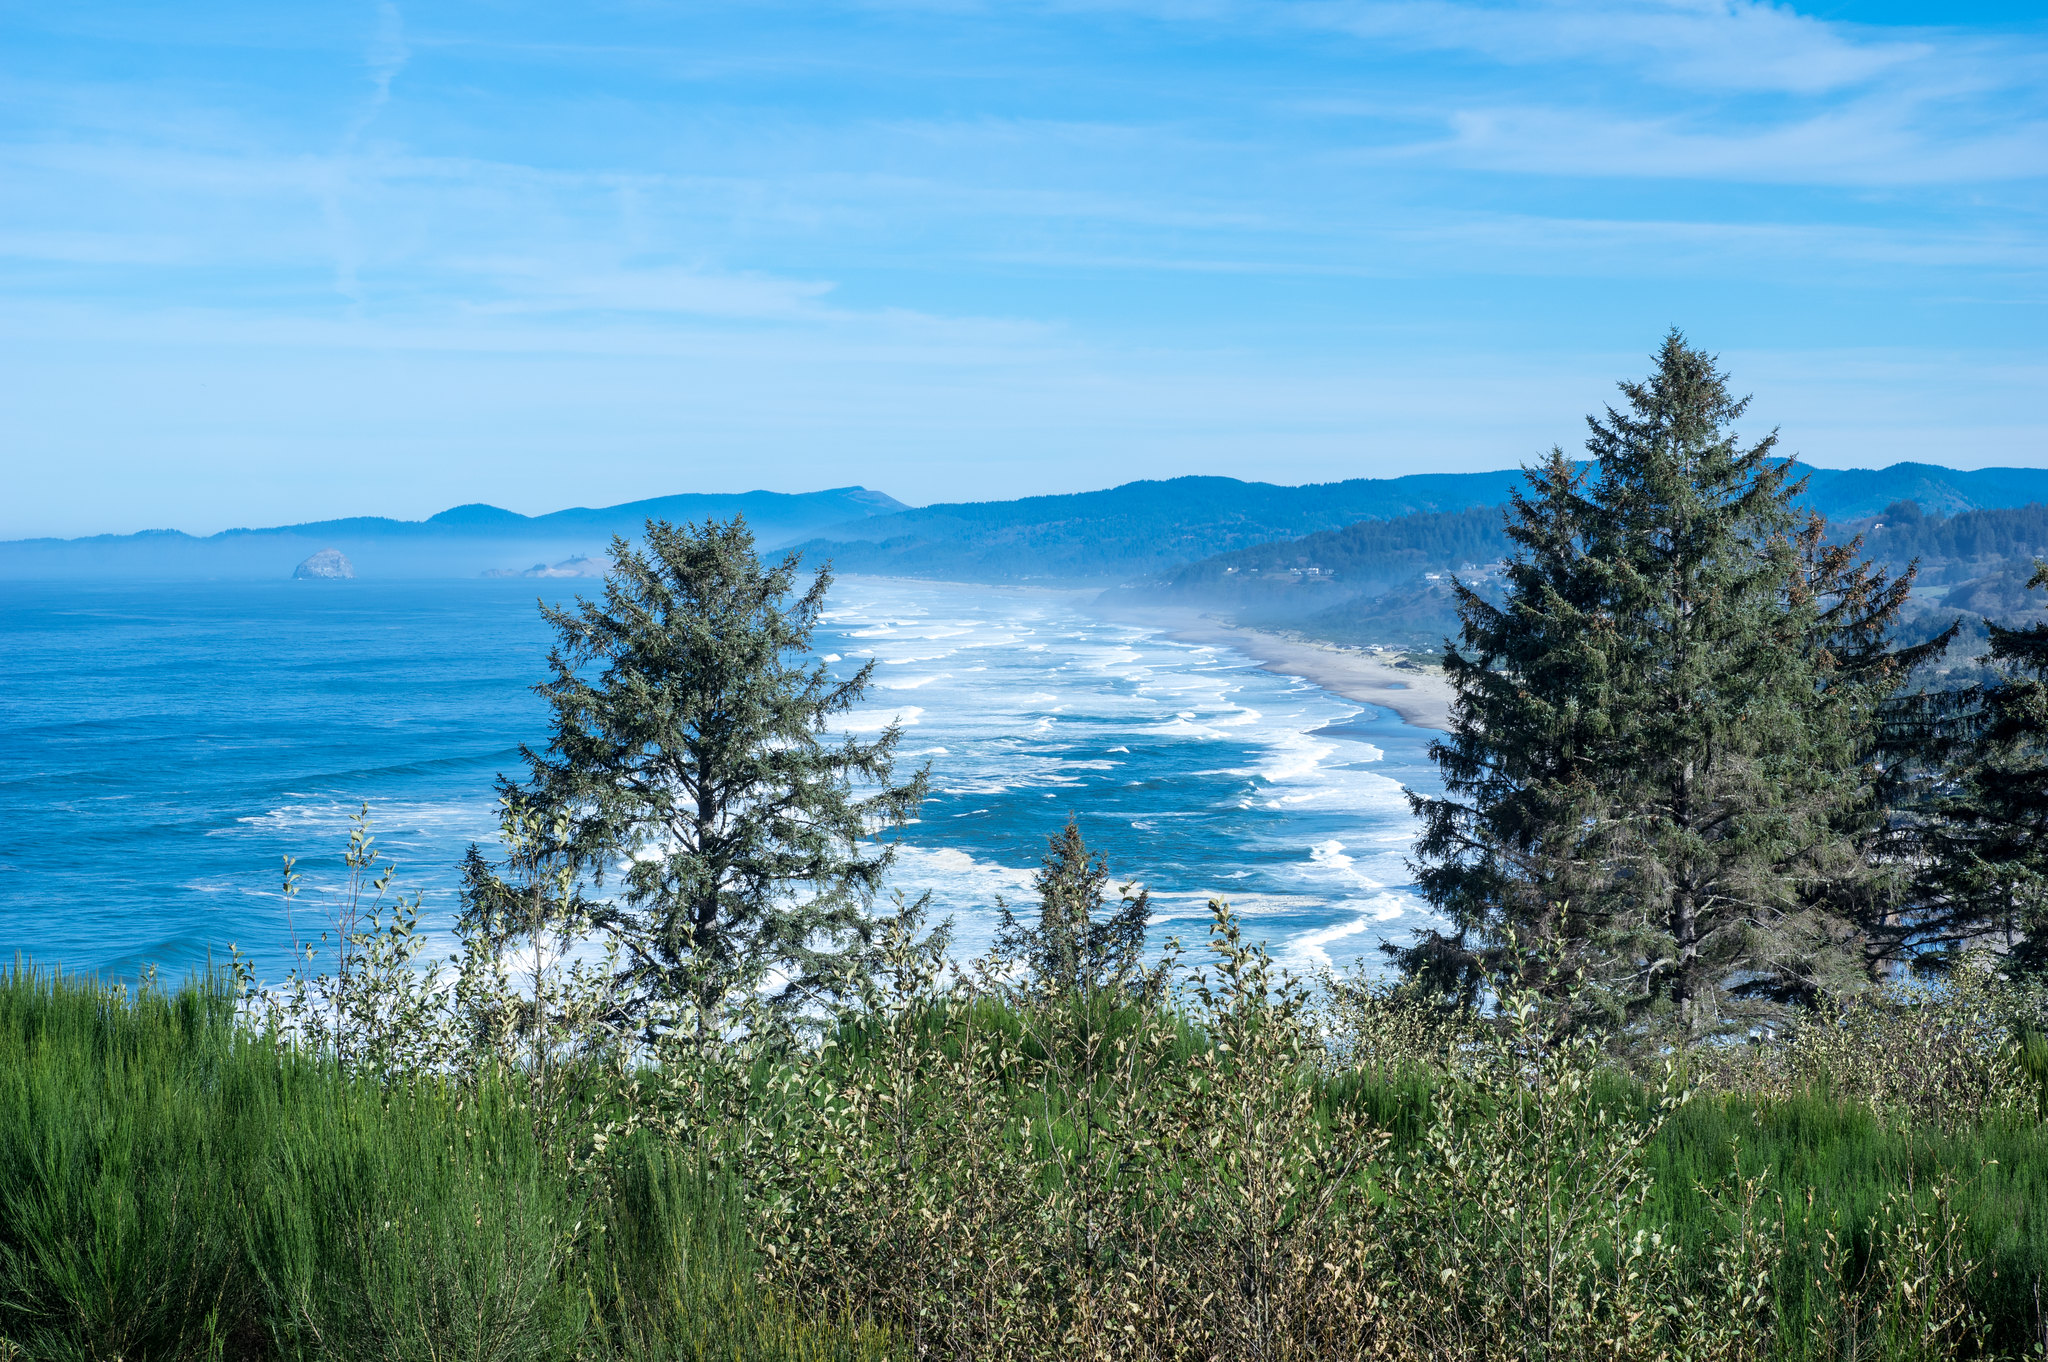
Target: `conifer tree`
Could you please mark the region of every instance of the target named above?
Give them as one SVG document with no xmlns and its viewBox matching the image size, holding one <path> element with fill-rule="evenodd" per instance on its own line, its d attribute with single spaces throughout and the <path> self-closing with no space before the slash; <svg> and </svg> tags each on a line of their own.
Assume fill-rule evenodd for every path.
<svg viewBox="0 0 2048 1362">
<path fill-rule="evenodd" d="M 1730 430 L 1748 404 L 1731 396 L 1714 360 L 1672 332 L 1646 381 L 1620 385 L 1626 404 L 1590 419 L 1587 465 L 1553 450 L 1508 507 L 1507 599 L 1497 608 L 1459 584 L 1461 643 L 1446 643 L 1446 667 L 1457 694 L 1449 734 L 1431 746 L 1445 779 L 1442 797 L 1410 796 L 1423 825 L 1414 863 L 1422 891 L 1451 924 L 1393 952 L 1407 971 L 1438 989 L 1472 995 L 1489 973 L 1520 972 L 1528 984 L 1570 991 L 1596 1020 L 1619 1024 L 1670 1014 L 1682 1032 L 1697 1037 L 1864 977 L 1861 924 L 1896 901 L 1898 875 L 1872 853 L 1885 828 L 1873 759 L 1880 707 L 1923 653 L 1889 650 L 1885 636 L 1911 585 L 1869 567 L 1851 546 L 1828 545 L 1822 520 L 1796 510 L 1792 463 L 1773 457 L 1775 433 L 1744 447 Z"/>
<path fill-rule="evenodd" d="M 831 578 L 824 568 L 796 595 L 797 555 L 764 567 L 743 519 L 692 526 L 648 521 L 641 549 L 615 538 L 603 599 L 541 610 L 559 637 L 549 659 L 552 677 L 535 688 L 551 708 L 553 734 L 545 750 L 522 747 L 530 779 L 504 792 L 543 826 L 561 825 L 564 846 L 599 879 L 616 874 L 623 893 L 593 909 L 595 923 L 617 934 L 640 1002 L 692 1005 L 700 1032 L 727 997 L 765 985 L 786 1010 L 833 989 L 858 961 L 873 927 L 867 911 L 894 854 L 874 833 L 910 818 L 925 796 L 924 771 L 898 784 L 892 770 L 900 730 L 892 724 L 871 740 L 828 736 L 828 725 L 863 698 L 874 663 L 837 682 L 808 652 Z"/>
<path fill-rule="evenodd" d="M 1134 896 L 1125 885 L 1116 907 L 1105 912 L 1109 874 L 1105 859 L 1087 847 L 1075 819 L 1070 818 L 1061 833 L 1048 838 L 1048 851 L 1032 881 L 1039 900 L 1037 921 L 1022 921 L 999 899 L 999 924 L 992 953 L 999 959 L 1023 962 L 1037 986 L 1054 995 L 1069 995 L 1128 986 L 1141 970 L 1149 908 L 1149 889 L 1142 889 Z"/>
<path fill-rule="evenodd" d="M 1990 646 L 1985 661 L 1993 679 L 1955 695 L 1931 697 L 1934 722 L 1917 725 L 1911 736 L 1922 741 L 1932 735 L 1937 753 L 1935 787 L 1917 832 L 1926 859 L 1912 911 L 1901 915 L 1902 955 L 1927 964 L 1960 946 L 1990 938 L 2007 951 L 2011 967 L 2024 974 L 2048 974 L 2048 624 L 2016 629 L 1989 623 Z M 2029 588 L 2048 587 L 2048 563 L 2037 563 Z"/>
</svg>

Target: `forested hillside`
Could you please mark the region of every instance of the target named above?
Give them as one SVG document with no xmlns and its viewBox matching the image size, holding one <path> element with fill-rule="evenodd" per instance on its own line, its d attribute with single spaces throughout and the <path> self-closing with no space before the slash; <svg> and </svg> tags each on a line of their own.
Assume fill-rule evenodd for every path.
<svg viewBox="0 0 2048 1362">
<path fill-rule="evenodd" d="M 2048 555 L 2048 506 L 2038 502 L 2027 506 L 1973 510 L 1950 516 L 1938 515 L 1911 501 L 1894 502 L 1876 516 L 1836 522 L 1833 532 L 1838 541 L 1860 536 L 1864 555 L 1898 569 L 1918 560 L 1922 586 L 1957 584 L 2004 568 L 2013 561 Z"/>
<path fill-rule="evenodd" d="M 803 546 L 808 557 L 830 557 L 838 571 L 987 581 L 1115 582 L 1165 572 L 1212 555 L 1373 520 L 1499 504 L 1520 475 L 1516 470 L 1466 474 L 1430 474 L 1290 487 L 1210 476 L 1130 483 L 1104 491 L 996 502 L 936 505 L 863 520 Z"/>
<path fill-rule="evenodd" d="M 1408 515 L 1217 555 L 1118 593 L 1123 598 L 1216 611 L 1248 625 L 1294 628 L 1334 642 L 1432 648 L 1456 629 L 1453 576 L 1486 595 L 1498 585 L 1497 562 L 1507 548 L 1500 507 L 1487 506 L 1458 512 Z M 1964 634 L 1947 667 L 1966 667 L 1986 638 L 1985 621 L 2044 617 L 2043 594 L 2026 589 L 2035 558 L 2048 558 L 2048 504 L 1975 509 L 1952 515 L 1930 513 L 1913 501 L 1897 501 L 1875 515 L 1832 521 L 1828 535 L 1834 542 L 1860 541 L 1863 554 L 1896 574 L 1917 565 L 1918 577 L 1903 623 L 1909 633 L 1930 634 L 1960 619 Z"/>
<path fill-rule="evenodd" d="M 1332 572 L 1356 589 L 1496 556 L 1499 510 L 1522 475 L 1518 469 L 1482 473 L 1428 474 L 1291 487 L 1208 476 L 1136 482 L 1101 491 L 990 502 L 942 504 L 864 518 L 802 545 L 808 556 L 829 556 L 839 571 L 994 582 L 1115 582 L 1166 577 L 1173 593 L 1207 593 L 1249 613 L 1308 614 L 1344 597 L 1322 580 Z M 1835 520 L 1870 518 L 1895 501 L 1914 500 L 1928 515 L 1947 515 L 2048 499 L 2048 469 L 1957 470 L 1923 464 L 1897 464 L 1881 470 L 1799 468 L 1808 485 L 1798 502 Z M 1347 541 L 1316 537 L 1363 522 L 1411 518 L 1418 522 L 1379 540 L 1365 534 Z M 1303 581 L 1252 586 L 1220 578 L 1267 576 L 1276 569 L 1302 572 Z M 1262 545 L 1290 545 L 1261 556 Z"/>
<path fill-rule="evenodd" d="M 1398 587 L 1449 589 L 1440 579 L 1445 571 L 1485 564 L 1498 559 L 1507 547 L 1498 506 L 1482 506 L 1449 513 L 1426 513 L 1360 523 L 1296 539 L 1247 548 L 1205 559 L 1172 573 L 1162 581 L 1132 587 L 1127 598 L 1226 611 L 1248 623 L 1283 623 L 1303 620 L 1345 602 Z"/>
</svg>

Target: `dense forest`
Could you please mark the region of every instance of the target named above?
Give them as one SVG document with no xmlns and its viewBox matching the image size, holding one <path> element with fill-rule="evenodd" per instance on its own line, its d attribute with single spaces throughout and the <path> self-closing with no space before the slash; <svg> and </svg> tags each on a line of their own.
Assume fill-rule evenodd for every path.
<svg viewBox="0 0 2048 1362">
<path fill-rule="evenodd" d="M 1497 560 L 1509 547 L 1498 506 L 1480 506 L 1449 513 L 1424 513 L 1366 521 L 1300 538 L 1215 555 L 1175 572 L 1139 597 L 1171 602 L 1195 601 L 1231 606 L 1248 620 L 1302 618 L 1345 598 L 1400 584 L 1448 568 L 1468 568 Z"/>
<path fill-rule="evenodd" d="M 1968 510 L 1951 516 L 1926 513 L 1916 502 L 1896 502 L 1872 518 L 1834 521 L 1830 536 L 1840 542 L 1857 539 L 1865 556 L 1898 569 L 1919 562 L 1921 586 L 1948 585 L 2009 567 L 2012 562 L 2048 556 L 2048 506 L 2037 502 L 2026 506 Z"/>
</svg>

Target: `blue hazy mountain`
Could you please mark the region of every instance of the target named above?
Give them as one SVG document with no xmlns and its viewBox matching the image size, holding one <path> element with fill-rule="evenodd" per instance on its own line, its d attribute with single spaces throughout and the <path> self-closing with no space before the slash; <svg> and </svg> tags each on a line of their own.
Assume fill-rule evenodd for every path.
<svg viewBox="0 0 2048 1362">
<path fill-rule="evenodd" d="M 1431 474 L 1290 486 L 1199 476 L 1130 483 L 1102 491 L 1033 497 L 1010 501 L 940 504 L 863 519 L 803 545 L 807 556 L 828 556 L 841 572 L 996 582 L 1117 582 L 1162 572 L 1222 552 L 1373 520 L 1499 504 L 1521 475 L 1516 469 L 1477 473 Z"/>
<path fill-rule="evenodd" d="M 1244 624 L 1293 628 L 1334 641 L 1429 647 L 1457 629 L 1452 576 L 1487 595 L 1499 588 L 1497 561 L 1510 550 L 1498 506 L 1454 512 L 1416 513 L 1230 550 L 1125 585 L 1116 595 L 1127 601 L 1215 611 Z M 1925 464 L 1902 464 L 1879 470 L 1810 470 L 1804 504 L 1828 516 L 1831 539 L 1860 541 L 1861 553 L 1897 572 L 1917 566 L 1917 585 L 1907 627 L 1924 615 L 1930 632 L 1956 618 L 2033 619 L 2048 598 L 2025 588 L 2034 560 L 2048 556 L 2048 469 L 1953 470 Z"/>
<path fill-rule="evenodd" d="M 1832 520 L 1850 520 L 1874 516 L 1895 502 L 1913 502 L 1928 515 L 1951 516 L 1971 510 L 2013 507 L 2048 501 L 2048 469 L 2018 468 L 1953 469 L 1922 463 L 1898 463 L 1879 470 L 1804 468 L 1809 483 L 1804 501 Z"/>
<path fill-rule="evenodd" d="M 811 493 L 688 494 L 531 517 L 488 505 L 459 506 L 422 521 L 352 518 L 194 537 L 171 531 L 70 540 L 0 542 L 0 577 L 249 578 L 289 576 L 298 564 L 323 549 L 339 549 L 364 577 L 472 576 L 602 556 L 612 534 L 633 534 L 650 515 L 677 521 L 745 513 L 765 547 L 800 545 L 811 563 L 830 558 L 840 572 L 991 582 L 1117 583 L 1171 578 L 1181 569 L 1221 555 L 1411 516 L 1444 517 L 1504 503 L 1523 474 L 1518 469 L 1286 486 L 1211 476 L 1134 482 L 1099 491 L 913 507 L 858 486 Z M 1855 521 L 1909 500 L 1934 517 L 2048 501 L 2048 469 L 1954 469 L 1904 462 L 1881 470 L 1808 469 L 1807 503 L 1836 521 Z M 1339 551 L 1351 559 L 1348 575 L 1383 548 L 1398 558 L 1404 573 L 1468 561 L 1482 525 L 1425 520 L 1401 530 L 1379 530 L 1302 547 L 1289 555 L 1304 562 Z"/>
<path fill-rule="evenodd" d="M 1523 476 L 1518 468 L 1485 472 L 1364 479 L 1290 487 L 1211 476 L 1136 482 L 1101 491 L 990 502 L 940 504 L 869 517 L 802 545 L 808 555 L 829 556 L 840 571 L 988 582 L 1054 581 L 1112 583 L 1165 576 L 1221 555 L 1318 535 L 1324 538 L 1289 557 L 1343 552 L 1354 571 L 1381 548 L 1397 554 L 1410 570 L 1467 562 L 1475 525 L 1442 519 L 1476 507 L 1502 505 Z M 1834 520 L 1873 515 L 1895 501 L 1913 501 L 1937 516 L 2048 500 L 2048 469 L 1953 470 L 1927 464 L 1898 464 L 1882 470 L 1800 470 L 1809 477 L 1806 503 Z M 1412 533 L 1364 532 L 1341 544 L 1329 536 L 1364 521 L 1387 521 L 1421 515 Z"/>
<path fill-rule="evenodd" d="M 763 545 L 780 546 L 861 517 L 907 509 L 888 495 L 855 486 L 810 493 L 679 494 L 600 508 L 574 508 L 531 517 L 483 503 L 459 506 L 420 521 L 357 517 L 258 529 L 233 529 L 203 538 L 167 530 L 66 540 L 37 539 L 0 542 L 0 578 L 241 579 L 290 577 L 298 564 L 325 549 L 339 549 L 360 576 L 388 578 L 469 577 L 586 555 L 602 558 L 614 534 L 635 535 L 650 517 L 679 521 L 744 514 Z"/>
</svg>

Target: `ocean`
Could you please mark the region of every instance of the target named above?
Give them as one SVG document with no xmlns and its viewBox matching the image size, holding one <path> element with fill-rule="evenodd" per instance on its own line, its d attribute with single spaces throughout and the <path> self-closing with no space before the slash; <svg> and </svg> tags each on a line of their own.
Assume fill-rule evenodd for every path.
<svg viewBox="0 0 2048 1362">
<path fill-rule="evenodd" d="M 549 635 L 535 608 L 536 588 L 554 602 L 597 584 L 547 581 L 285 582 L 122 585 L 0 582 L 0 949 L 44 965 L 127 979 L 149 965 L 178 978 L 239 947 L 273 981 L 290 965 L 290 934 L 277 884 L 282 855 L 301 858 L 301 928 L 337 882 L 349 815 L 367 802 L 398 889 L 423 894 L 428 930 L 444 934 L 457 906 L 455 865 L 469 842 L 492 842 L 495 776 L 519 773 L 518 744 L 545 742 L 545 709 L 529 688 L 544 676 Z M 1155 941 L 1203 939 L 1210 897 L 1226 897 L 1279 958 L 1300 970 L 1378 960 L 1377 944 L 1429 921 L 1404 864 L 1415 832 L 1402 787 L 1436 788 L 1427 731 L 1293 677 L 1257 670 L 1245 656 L 1090 614 L 1091 594 L 848 577 L 836 583 L 816 646 L 836 669 L 878 659 L 876 683 L 851 725 L 872 730 L 897 717 L 907 763 L 931 763 L 933 799 L 904 835 L 895 884 L 952 917 L 962 958 L 986 947 L 999 895 L 1021 902 L 1046 840 L 1072 814 L 1117 881 L 1152 889 Z"/>
</svg>

